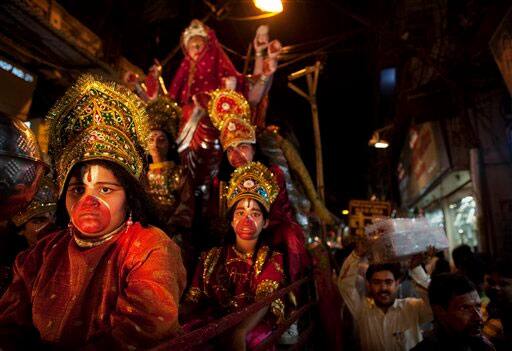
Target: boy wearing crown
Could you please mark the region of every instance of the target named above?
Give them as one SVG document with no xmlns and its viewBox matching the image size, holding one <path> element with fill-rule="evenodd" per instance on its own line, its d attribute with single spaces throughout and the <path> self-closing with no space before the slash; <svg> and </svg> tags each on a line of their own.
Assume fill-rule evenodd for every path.
<svg viewBox="0 0 512 351">
<path fill-rule="evenodd" d="M 156 227 L 142 183 L 145 179 L 145 149 L 149 132 L 146 112 L 141 101 L 125 89 L 113 83 L 102 82 L 88 74 L 80 78 L 55 105 L 48 115 L 51 133 L 50 154 L 56 172 L 59 198 L 57 202 L 57 222 L 66 228 L 46 235 L 32 248 L 19 254 L 16 259 L 12 283 L 0 300 L 0 350 L 39 349 L 44 345 L 52 349 L 110 349 L 133 350 L 155 346 L 161 341 L 174 337 L 181 331 L 178 321 L 178 303 L 186 282 L 185 272 L 178 247 L 163 231 Z"/>
<path fill-rule="evenodd" d="M 187 293 L 185 301 L 185 310 L 196 311 L 203 308 L 203 317 L 217 318 L 230 313 L 239 311 L 260 299 L 271 294 L 284 285 L 283 256 L 272 248 L 271 234 L 267 232 L 269 208 L 280 191 L 271 171 L 260 163 L 252 163 L 236 170 L 231 178 L 227 195 L 228 216 L 232 230 L 222 246 L 213 248 L 202 254 L 191 286 Z M 235 328 L 228 338 L 233 348 L 241 350 L 254 347 L 270 335 L 277 321 L 283 317 L 284 307 L 282 300 L 278 298 L 268 307 L 261 310 L 248 318 Z"/>
</svg>

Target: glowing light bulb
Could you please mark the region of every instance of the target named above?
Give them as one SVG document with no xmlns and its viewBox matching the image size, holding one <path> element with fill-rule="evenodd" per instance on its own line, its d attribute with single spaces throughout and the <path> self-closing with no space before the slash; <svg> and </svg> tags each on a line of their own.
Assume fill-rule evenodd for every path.
<svg viewBox="0 0 512 351">
<path fill-rule="evenodd" d="M 389 143 L 385 141 L 381 140 L 381 141 L 376 142 L 374 145 L 375 148 L 384 149 L 389 147 Z"/>
<path fill-rule="evenodd" d="M 254 0 L 254 3 L 256 7 L 262 11 L 266 12 L 279 13 L 283 11 L 283 5 L 281 0 Z"/>
</svg>

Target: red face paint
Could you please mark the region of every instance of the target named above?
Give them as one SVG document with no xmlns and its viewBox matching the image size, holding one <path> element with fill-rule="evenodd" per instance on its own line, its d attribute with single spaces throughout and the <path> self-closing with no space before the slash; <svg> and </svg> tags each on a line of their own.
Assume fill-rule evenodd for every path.
<svg viewBox="0 0 512 351">
<path fill-rule="evenodd" d="M 259 233 L 257 233 L 257 226 L 254 220 L 247 215 L 246 215 L 236 223 L 235 230 L 236 234 L 242 239 L 247 240 L 252 240 L 257 239 Z"/>
<path fill-rule="evenodd" d="M 252 151 L 252 146 L 242 144 L 237 147 L 231 148 L 228 151 L 228 160 L 233 167 L 236 168 L 243 166 L 248 163 L 252 161 L 253 154 L 252 156 L 253 149 Z"/>
<path fill-rule="evenodd" d="M 96 197 L 88 195 L 80 200 L 73 206 L 71 216 L 72 222 L 79 231 L 85 234 L 95 234 L 100 233 L 106 229 L 110 223 L 111 219 L 111 216 L 109 208 L 105 202 Z"/>
</svg>

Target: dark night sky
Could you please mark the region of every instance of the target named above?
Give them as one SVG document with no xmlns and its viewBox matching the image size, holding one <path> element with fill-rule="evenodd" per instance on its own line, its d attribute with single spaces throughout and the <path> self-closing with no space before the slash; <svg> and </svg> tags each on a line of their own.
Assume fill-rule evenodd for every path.
<svg viewBox="0 0 512 351">
<path fill-rule="evenodd" d="M 210 20 L 206 23 L 215 30 L 221 43 L 241 54 L 245 52 L 259 24 L 268 24 L 271 28 L 271 35 L 279 39 L 284 46 L 305 43 L 358 30 L 357 34 L 331 47 L 318 56 L 325 63 L 319 82 L 318 98 L 323 148 L 327 202 L 332 211 L 339 215 L 339 210 L 346 205 L 350 198 L 367 198 L 368 149 L 367 142 L 375 126 L 374 107 L 375 67 L 371 42 L 372 34 L 362 25 L 345 14 L 336 1 L 321 0 L 301 1 L 284 1 L 285 12 L 269 19 L 254 21 Z M 58 1 L 73 15 L 98 34 L 105 43 L 107 58 L 121 54 L 146 71 L 154 58 L 163 59 L 178 43 L 181 32 L 193 18 L 201 18 L 209 11 L 202 1 L 129 1 L 118 2 L 94 0 L 86 3 L 67 0 Z M 290 126 L 300 142 L 300 152 L 313 177 L 315 168 L 313 136 L 309 103 L 287 87 L 287 75 L 315 62 L 316 57 L 311 57 L 279 70 L 276 74 L 270 97 L 270 106 L 267 119 L 277 124 Z M 251 1 L 235 1 L 232 11 L 234 15 L 258 14 Z M 365 1 L 343 1 L 345 7 L 362 16 L 366 15 Z M 168 83 L 182 56 L 181 50 L 164 69 L 164 79 Z M 229 54 L 240 71 L 243 67 L 243 59 Z M 319 48 L 322 43 L 311 45 L 312 49 Z M 297 82 L 305 88 L 305 80 Z"/>
</svg>

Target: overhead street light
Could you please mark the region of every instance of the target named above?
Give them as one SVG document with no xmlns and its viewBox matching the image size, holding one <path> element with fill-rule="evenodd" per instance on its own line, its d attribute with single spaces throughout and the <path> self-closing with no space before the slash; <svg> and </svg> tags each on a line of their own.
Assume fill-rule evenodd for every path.
<svg viewBox="0 0 512 351">
<path fill-rule="evenodd" d="M 279 13 L 283 11 L 283 5 L 281 0 L 254 0 L 254 3 L 257 8 L 264 12 Z"/>
</svg>

